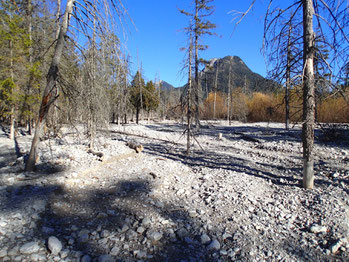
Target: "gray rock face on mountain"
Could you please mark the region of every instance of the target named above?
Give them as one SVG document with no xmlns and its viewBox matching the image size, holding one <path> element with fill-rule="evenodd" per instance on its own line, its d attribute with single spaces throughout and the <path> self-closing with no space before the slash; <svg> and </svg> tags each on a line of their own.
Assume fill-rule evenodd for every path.
<svg viewBox="0 0 349 262">
<path fill-rule="evenodd" d="M 218 58 L 211 59 L 206 65 L 204 69 L 200 74 L 202 91 L 206 98 L 207 94 L 215 89 L 216 81 L 216 73 L 217 75 L 217 91 L 219 91 L 227 93 L 229 88 L 228 86 L 229 80 L 229 71 L 230 73 L 230 83 L 232 89 L 241 88 L 245 90 L 246 92 L 251 91 L 257 91 L 266 92 L 271 91 L 277 88 L 277 84 L 273 81 L 266 79 L 260 75 L 252 71 L 243 61 L 240 57 L 236 56 L 225 56 L 227 57 L 216 59 Z"/>
</svg>

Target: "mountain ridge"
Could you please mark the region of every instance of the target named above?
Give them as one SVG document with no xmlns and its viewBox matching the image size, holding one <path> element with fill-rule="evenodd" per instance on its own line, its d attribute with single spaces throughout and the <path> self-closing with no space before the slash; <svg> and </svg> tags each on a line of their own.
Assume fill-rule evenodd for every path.
<svg viewBox="0 0 349 262">
<path fill-rule="evenodd" d="M 278 86 L 278 84 L 272 80 L 265 78 L 259 74 L 252 71 L 239 56 L 229 56 L 229 55 L 222 58 L 213 58 L 205 63 L 204 69 L 199 74 L 202 93 L 202 97 L 207 97 L 207 95 L 214 90 L 226 93 L 229 93 L 229 70 L 230 72 L 230 82 L 231 90 L 238 88 L 242 88 L 245 93 L 258 92 L 264 92 L 266 93 L 275 91 Z M 168 91 L 176 89 L 183 89 L 186 85 L 179 87 L 175 87 L 162 79 L 161 84 L 163 91 Z"/>
<path fill-rule="evenodd" d="M 205 97 L 210 92 L 214 91 L 214 90 L 223 92 L 228 94 L 229 86 L 229 74 L 230 76 L 230 85 L 232 90 L 238 88 L 242 88 L 246 93 L 251 92 L 273 92 L 277 86 L 276 82 L 265 78 L 257 73 L 253 72 L 245 63 L 240 57 L 236 56 L 226 56 L 222 58 L 214 58 L 209 61 L 205 66 L 200 75 L 201 82 L 200 82 L 202 90 Z"/>
</svg>

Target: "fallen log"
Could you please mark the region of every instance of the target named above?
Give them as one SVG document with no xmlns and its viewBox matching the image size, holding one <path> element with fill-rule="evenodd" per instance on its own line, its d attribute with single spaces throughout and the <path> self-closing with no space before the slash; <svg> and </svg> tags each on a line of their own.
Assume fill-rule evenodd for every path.
<svg viewBox="0 0 349 262">
<path fill-rule="evenodd" d="M 159 138 L 151 137 L 145 135 L 129 133 L 122 131 L 110 130 L 111 133 L 115 133 L 129 136 L 133 136 L 147 139 L 155 140 L 163 142 L 172 144 L 176 145 L 180 145 L 181 144 L 173 141 L 172 141 L 164 139 Z"/>
<path fill-rule="evenodd" d="M 98 152 L 91 149 L 90 149 L 86 152 L 92 154 L 100 158 L 101 158 L 105 155 L 101 152 Z"/>
<path fill-rule="evenodd" d="M 138 153 L 142 152 L 144 148 L 143 147 L 141 144 L 137 144 L 133 142 L 127 142 L 126 145 L 132 149 L 133 149 Z"/>
<path fill-rule="evenodd" d="M 241 132 L 233 132 L 238 135 L 242 138 L 242 139 L 250 142 L 261 143 L 261 141 L 260 140 L 256 138 L 245 134 Z"/>
</svg>

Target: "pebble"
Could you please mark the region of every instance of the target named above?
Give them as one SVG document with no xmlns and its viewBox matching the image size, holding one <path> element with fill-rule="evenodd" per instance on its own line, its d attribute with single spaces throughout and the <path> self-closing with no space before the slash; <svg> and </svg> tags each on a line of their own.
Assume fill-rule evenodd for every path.
<svg viewBox="0 0 349 262">
<path fill-rule="evenodd" d="M 100 237 L 104 238 L 109 236 L 110 234 L 111 233 L 107 230 L 104 230 L 100 233 Z"/>
<path fill-rule="evenodd" d="M 149 217 L 145 217 L 142 221 L 142 224 L 145 226 L 147 226 L 151 224 L 151 219 Z"/>
<path fill-rule="evenodd" d="M 32 261 L 39 261 L 40 257 L 38 254 L 31 254 L 31 258 L 30 256 L 31 260 Z"/>
<path fill-rule="evenodd" d="M 346 244 L 346 240 L 344 237 L 343 239 L 339 239 L 336 243 L 332 244 L 329 249 L 332 254 L 333 254 L 337 253 L 340 248 L 341 248 L 343 244 Z"/>
<path fill-rule="evenodd" d="M 69 254 L 69 250 L 67 249 L 65 249 L 60 252 L 60 256 L 62 259 L 66 258 Z"/>
<path fill-rule="evenodd" d="M 221 247 L 221 246 L 218 240 L 215 239 L 211 241 L 211 242 L 207 247 L 208 250 L 211 251 L 216 251 L 220 249 Z"/>
<path fill-rule="evenodd" d="M 137 233 L 142 234 L 145 230 L 145 228 L 141 226 L 142 227 L 138 227 L 137 229 Z"/>
<path fill-rule="evenodd" d="M 98 257 L 98 262 L 115 262 L 115 260 L 109 255 L 102 255 Z"/>
<path fill-rule="evenodd" d="M 19 251 L 19 247 L 17 246 L 16 246 L 15 247 L 9 250 L 8 253 L 9 256 L 13 256 L 17 255 Z"/>
<path fill-rule="evenodd" d="M 147 258 L 147 253 L 144 251 L 137 250 L 133 252 L 134 256 L 139 259 L 142 259 Z"/>
<path fill-rule="evenodd" d="M 156 242 L 160 240 L 163 236 L 163 234 L 159 232 L 155 231 L 148 231 L 147 235 L 148 239 L 149 239 L 154 242 Z"/>
<path fill-rule="evenodd" d="M 315 224 L 316 225 L 312 225 L 310 228 L 310 232 L 317 234 L 318 233 L 327 232 L 327 227 L 323 226 L 322 226 Z"/>
<path fill-rule="evenodd" d="M 54 255 L 60 254 L 59 253 L 62 249 L 62 244 L 60 240 L 54 236 L 50 236 L 48 240 L 48 248 L 51 252 Z"/>
<path fill-rule="evenodd" d="M 120 253 L 120 248 L 116 246 L 115 246 L 111 249 L 110 253 L 111 254 L 109 255 L 116 256 Z"/>
<path fill-rule="evenodd" d="M 211 239 L 208 235 L 204 233 L 204 234 L 201 235 L 200 240 L 201 244 L 207 245 L 206 244 L 210 243 Z"/>
<path fill-rule="evenodd" d="M 79 233 L 78 235 L 79 239 L 80 242 L 84 243 L 88 241 L 89 237 L 89 235 L 90 231 L 87 229 L 82 229 Z"/>
<path fill-rule="evenodd" d="M 29 242 L 27 243 L 22 246 L 21 247 L 19 251 L 21 252 L 19 253 L 26 254 L 30 254 L 35 253 L 39 251 L 40 247 L 37 242 Z"/>
<path fill-rule="evenodd" d="M 82 257 L 80 261 L 83 262 L 91 262 L 92 260 L 90 256 L 89 255 L 86 255 L 82 256 Z M 98 261 L 100 261 L 99 259 Z"/>
<path fill-rule="evenodd" d="M 7 247 L 5 247 L 1 249 L 0 252 L 0 257 L 3 257 L 7 256 Z"/>
<path fill-rule="evenodd" d="M 188 230 L 184 228 L 180 228 L 176 233 L 177 235 L 180 239 L 185 239 L 183 238 L 189 235 L 189 234 Z"/>
<path fill-rule="evenodd" d="M 124 224 L 122 228 L 120 229 L 120 233 L 122 233 L 126 232 L 129 228 L 129 226 L 125 224 Z"/>
<path fill-rule="evenodd" d="M 98 213 L 98 215 L 96 217 L 99 219 L 107 218 L 108 216 L 106 213 L 102 212 Z"/>
</svg>

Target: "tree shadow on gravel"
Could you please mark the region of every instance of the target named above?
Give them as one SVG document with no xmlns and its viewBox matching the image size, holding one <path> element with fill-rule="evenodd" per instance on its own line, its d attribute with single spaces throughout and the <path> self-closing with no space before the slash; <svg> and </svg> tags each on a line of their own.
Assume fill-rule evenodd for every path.
<svg viewBox="0 0 349 262">
<path fill-rule="evenodd" d="M 245 159 L 232 156 L 231 155 L 218 153 L 214 151 L 205 150 L 205 152 L 201 151 L 195 151 L 189 156 L 185 155 L 183 150 L 168 150 L 168 148 L 160 144 L 148 143 L 144 144 L 145 152 L 154 156 L 166 158 L 183 163 L 184 164 L 193 167 L 204 167 L 216 169 L 222 169 L 235 172 L 242 172 L 257 177 L 266 179 L 272 181 L 274 184 L 281 185 L 299 184 L 299 180 L 286 175 L 274 174 L 267 170 L 279 170 L 286 168 L 282 166 L 260 163 L 261 169 L 257 169 L 251 166 L 257 164 L 254 162 L 250 162 Z M 302 172 L 300 168 L 293 168 L 298 173 Z M 279 180 L 283 179 L 287 181 L 286 183 Z"/>
<path fill-rule="evenodd" d="M 171 149 L 164 144 L 156 143 L 148 143 L 143 145 L 145 149 L 144 152 L 155 156 L 169 159 L 180 162 L 191 167 L 205 167 L 215 169 L 222 169 L 239 173 L 245 173 L 252 176 L 264 179 L 271 182 L 276 185 L 283 186 L 296 186 L 298 187 L 302 185 L 302 166 L 288 167 L 283 164 L 273 164 L 257 162 L 253 162 L 245 159 L 230 155 L 208 150 L 202 151 L 192 151 L 191 155 L 187 156 L 184 149 L 171 147 Z M 329 179 L 324 176 L 315 175 L 315 182 L 318 186 L 323 187 L 330 185 L 338 185 L 338 183 Z M 315 173 L 321 170 L 321 164 L 315 164 Z M 338 182 L 349 183 L 345 179 Z M 343 188 L 344 191 L 348 193 L 347 189 Z M 288 174 L 284 172 L 287 170 Z"/>
<path fill-rule="evenodd" d="M 9 250 L 15 246 L 19 247 L 25 243 L 38 240 L 41 246 L 46 246 L 49 236 L 55 236 L 63 243 L 63 249 L 69 249 L 68 257 L 73 261 L 79 261 L 83 255 L 88 255 L 93 258 L 98 258 L 98 255 L 111 254 L 116 261 L 134 261 L 138 259 L 145 259 L 145 261 L 194 261 L 216 261 L 214 253 L 207 250 L 205 245 L 201 244 L 199 240 L 199 229 L 203 227 L 203 222 L 199 219 L 190 217 L 184 205 L 169 203 L 165 203 L 151 195 L 152 190 L 150 180 L 123 180 L 115 185 L 97 190 L 89 190 L 83 189 L 76 191 L 65 190 L 62 186 L 54 184 L 50 185 L 27 184 L 20 184 L 7 188 L 5 192 L 1 192 L 2 199 L 1 207 L 3 215 L 13 216 L 15 214 L 20 213 L 22 217 L 19 221 L 27 220 L 26 225 L 17 232 L 12 232 L 4 237 L 0 247 L 8 245 Z M 151 232 L 159 232 L 163 235 L 160 240 L 149 241 Z M 183 227 L 189 232 L 180 236 L 175 233 Z M 142 221 L 145 217 L 150 217 L 150 223 L 145 225 Z M 152 221 L 155 217 L 160 216 L 162 223 Z M 216 234 L 213 228 L 208 234 L 212 236 Z M 144 231 L 140 230 L 140 227 L 144 227 Z M 35 227 L 31 222 L 35 221 Z M 18 239 L 19 231 L 21 235 Z"/>
<path fill-rule="evenodd" d="M 163 201 L 153 195 L 153 179 L 141 179 L 121 180 L 115 184 L 97 189 L 79 189 L 72 191 L 57 184 L 44 185 L 38 181 L 31 181 L 31 183 L 14 185 L 1 190 L 1 208 L 3 216 L 10 216 L 12 221 L 18 218 L 15 214 L 20 213 L 27 222 L 17 231 L 12 232 L 2 239 L 1 247 L 8 245 L 10 249 L 32 241 L 39 241 L 41 246 L 47 245 L 47 239 L 51 236 L 55 236 L 63 243 L 63 249 L 69 250 L 66 257 L 73 261 L 79 261 L 84 254 L 96 259 L 101 255 L 109 254 L 117 261 L 134 261 L 138 260 L 153 261 L 227 261 L 235 260 L 244 261 L 253 261 L 252 249 L 265 252 L 257 248 L 269 245 L 265 243 L 271 241 L 270 245 L 275 245 L 274 241 L 256 231 L 253 235 L 249 235 L 239 224 L 232 233 L 223 243 L 221 237 L 224 232 L 214 225 L 211 229 L 207 229 L 205 223 L 199 215 L 192 217 L 184 202 L 175 203 Z M 301 260 L 307 260 L 309 252 L 306 248 L 302 248 L 296 241 L 280 241 L 277 252 L 289 253 L 291 249 L 294 257 Z M 239 248 L 229 257 L 216 251 L 209 251 L 206 244 L 200 243 L 200 236 L 204 233 L 221 241 L 221 250 Z M 159 232 L 163 237 L 159 240 L 150 240 L 152 232 Z M 313 256 L 323 262 L 324 254 L 309 250 Z M 54 257 L 47 252 L 48 258 Z M 144 222 L 147 217 L 149 222 Z"/>
</svg>

